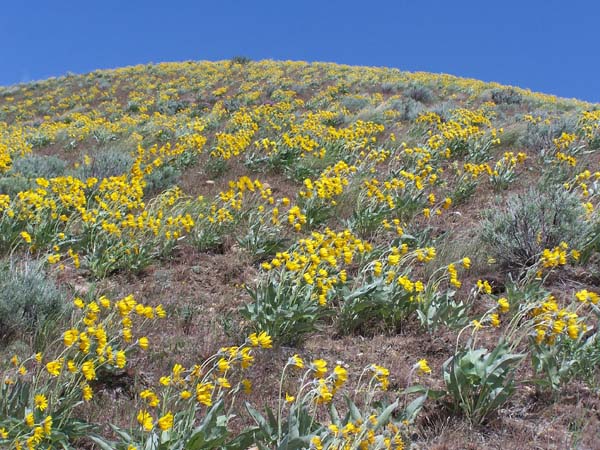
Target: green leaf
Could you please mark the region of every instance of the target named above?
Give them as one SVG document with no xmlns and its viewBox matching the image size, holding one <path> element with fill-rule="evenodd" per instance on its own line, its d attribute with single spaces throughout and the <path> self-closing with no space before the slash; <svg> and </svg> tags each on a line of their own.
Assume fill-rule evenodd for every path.
<svg viewBox="0 0 600 450">
<path fill-rule="evenodd" d="M 195 429 L 192 435 L 184 448 L 186 450 L 195 450 L 219 448 L 223 443 L 227 436 L 227 430 L 226 426 L 219 426 L 218 422 L 222 422 L 222 415 L 220 414 L 223 408 L 223 400 L 218 400 L 207 412 L 205 417 L 200 426 Z"/>
<path fill-rule="evenodd" d="M 381 427 L 387 424 L 392 413 L 398 406 L 399 402 L 397 399 L 396 401 L 384 409 L 384 410 L 379 416 L 377 419 L 377 422 L 375 426 L 375 430 L 377 430 Z"/>
<path fill-rule="evenodd" d="M 427 394 L 418 397 L 409 404 L 405 409 L 404 414 L 404 418 L 410 423 L 412 423 L 420 411 L 428 396 Z"/>
<path fill-rule="evenodd" d="M 341 424 L 339 414 L 333 402 L 329 403 L 329 408 L 330 418 L 333 424 L 339 427 Z"/>
<path fill-rule="evenodd" d="M 111 424 L 110 426 L 113 431 L 114 432 L 123 440 L 127 442 L 132 442 L 132 439 L 130 435 L 126 432 L 120 428 L 116 426 Z"/>
<path fill-rule="evenodd" d="M 353 421 L 360 420 L 358 419 L 362 420 L 362 416 L 360 411 L 350 398 L 350 397 L 346 395 L 345 398 L 347 405 L 348 405 L 349 413 Z"/>
<path fill-rule="evenodd" d="M 286 439 L 276 448 L 279 450 L 301 450 L 309 448 L 310 444 L 310 437 L 293 437 L 295 438 Z"/>
<path fill-rule="evenodd" d="M 99 436 L 97 436 L 91 435 L 87 437 L 93 442 L 99 446 L 102 450 L 113 450 L 117 447 L 115 447 L 115 443 L 109 441 L 103 440 L 105 439 Z"/>
<path fill-rule="evenodd" d="M 262 431 L 270 438 L 275 435 L 275 431 L 277 427 L 272 427 L 262 415 L 248 402 L 246 402 L 245 405 L 248 412 L 253 419 L 257 424 Z"/>
</svg>

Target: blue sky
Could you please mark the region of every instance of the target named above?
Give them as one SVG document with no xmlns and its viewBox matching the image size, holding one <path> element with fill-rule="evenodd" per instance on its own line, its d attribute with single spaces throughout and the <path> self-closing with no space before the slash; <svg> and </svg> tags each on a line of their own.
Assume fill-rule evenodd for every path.
<svg viewBox="0 0 600 450">
<path fill-rule="evenodd" d="M 210 2 L 198 1 L 108 0 L 103 1 L 32 0 L 3 2 L 0 12 L 0 86 L 61 75 L 151 62 L 191 60 L 219 60 L 241 55 L 256 59 L 326 61 L 357 65 L 398 67 L 402 70 L 440 72 L 518 86 L 556 95 L 600 102 L 600 59 L 598 55 L 600 3 L 593 0 L 474 1 L 446 0 L 408 1 L 298 0 L 294 1 L 226 0 Z"/>
</svg>

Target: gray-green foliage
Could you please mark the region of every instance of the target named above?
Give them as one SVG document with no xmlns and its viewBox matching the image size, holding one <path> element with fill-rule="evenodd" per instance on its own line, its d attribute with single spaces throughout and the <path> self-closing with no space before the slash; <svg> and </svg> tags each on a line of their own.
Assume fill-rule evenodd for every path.
<svg viewBox="0 0 600 450">
<path fill-rule="evenodd" d="M 170 116 L 174 115 L 183 110 L 188 106 L 187 102 L 175 100 L 168 100 L 166 101 L 159 101 L 156 105 L 156 109 L 162 114 Z"/>
<path fill-rule="evenodd" d="M 178 181 L 181 174 L 180 170 L 172 165 L 168 164 L 164 164 L 153 170 L 150 174 L 145 176 L 146 186 L 145 190 L 146 194 L 158 194 L 175 185 Z"/>
<path fill-rule="evenodd" d="M 245 288 L 253 301 L 243 306 L 240 311 L 241 315 L 250 322 L 251 328 L 255 331 L 266 331 L 278 345 L 296 345 L 304 339 L 305 334 L 315 331 L 319 328 L 319 324 L 325 313 L 324 308 L 312 297 L 313 291 L 311 285 L 290 282 L 291 273 L 284 271 L 280 277 L 275 276 L 262 280 L 253 288 Z"/>
<path fill-rule="evenodd" d="M 39 131 L 34 132 L 26 138 L 28 142 L 33 148 L 40 148 L 46 146 L 52 142 L 51 137 L 46 133 L 42 131 L 38 130 Z M 45 114 L 48 114 L 48 112 L 44 111 L 39 111 Z M 50 108 L 46 106 L 41 108 L 42 109 Z"/>
<path fill-rule="evenodd" d="M 227 161 L 221 158 L 215 158 L 211 157 L 205 164 L 203 168 L 204 171 L 207 176 L 213 178 L 218 178 L 222 176 L 227 172 L 228 168 Z"/>
<path fill-rule="evenodd" d="M 273 226 L 268 222 L 261 222 L 259 218 L 254 214 L 250 213 L 244 228 L 246 232 L 245 234 L 242 230 L 236 239 L 239 245 L 249 253 L 255 262 L 264 261 L 275 255 L 279 251 L 284 251 L 287 241 L 283 236 L 281 227 L 277 226 Z"/>
<path fill-rule="evenodd" d="M 75 175 L 84 180 L 89 177 L 94 177 L 99 179 L 108 178 L 114 176 L 118 176 L 129 172 L 134 162 L 133 156 L 126 150 L 119 148 L 112 148 L 94 152 L 90 165 L 82 164 Z"/>
<path fill-rule="evenodd" d="M 490 92 L 492 101 L 498 105 L 501 104 L 518 104 L 522 103 L 523 99 L 522 94 L 515 89 L 510 87 L 506 88 L 500 88 L 494 89 Z"/>
<path fill-rule="evenodd" d="M 582 339 L 577 340 L 574 344 L 569 337 L 560 336 L 558 340 L 555 344 L 550 346 L 544 343 L 538 344 L 531 337 L 531 357 L 533 369 L 540 378 L 535 381 L 537 385 L 543 387 L 548 387 L 554 391 L 556 391 L 565 383 L 574 378 L 576 365 L 580 358 L 576 357 L 585 355 L 584 346 L 586 342 Z M 577 348 L 581 346 L 581 351 Z"/>
<path fill-rule="evenodd" d="M 64 175 L 66 168 L 67 162 L 55 156 L 47 156 L 30 154 L 14 160 L 10 172 L 12 174 L 17 174 L 23 177 L 34 179 L 39 177 L 48 178 L 56 177 Z"/>
<path fill-rule="evenodd" d="M 396 283 L 385 283 L 385 279 L 379 278 L 352 290 L 346 288 L 342 290 L 343 303 L 342 303 L 338 325 L 339 333 L 344 334 L 355 333 L 365 335 L 374 334 L 382 329 L 394 332 L 400 331 L 403 322 L 414 312 L 417 302 L 411 300 L 412 294 L 404 289 Z"/>
<path fill-rule="evenodd" d="M 38 187 L 34 180 L 39 177 L 50 178 L 61 176 L 65 174 L 67 163 L 63 160 L 54 156 L 47 156 L 30 154 L 14 160 L 11 169 L 2 177 L 0 177 L 0 194 L 7 194 L 13 197 L 19 192 L 24 191 Z"/>
<path fill-rule="evenodd" d="M 600 334 L 596 332 L 590 336 L 583 335 L 575 342 L 571 342 L 571 346 L 570 353 L 574 363 L 572 368 L 574 376 L 584 380 L 590 386 L 596 389 L 600 388 Z"/>
<path fill-rule="evenodd" d="M 469 349 L 458 352 L 443 364 L 443 374 L 447 392 L 452 398 L 451 405 L 456 412 L 461 411 L 469 421 L 475 424 L 481 424 L 496 410 L 509 399 L 515 390 L 514 373 L 525 355 L 510 353 L 510 347 L 502 342 L 490 352 L 486 349 Z"/>
<path fill-rule="evenodd" d="M 236 55 L 231 58 L 230 62 L 230 66 L 237 64 L 238 65 L 247 65 L 252 62 L 252 59 L 246 56 L 242 55 Z"/>
<path fill-rule="evenodd" d="M 574 133 L 577 128 L 577 118 L 574 114 L 567 116 L 563 116 L 559 119 L 550 121 L 549 123 L 542 122 L 535 124 L 529 124 L 527 132 L 522 135 L 519 143 L 524 146 L 534 150 L 542 152 L 552 147 L 554 139 L 559 137 L 563 133 Z"/>
<path fill-rule="evenodd" d="M 17 335 L 21 336 L 25 333 L 33 335 L 45 332 L 55 320 L 67 311 L 69 307 L 64 299 L 64 294 L 45 273 L 42 265 L 39 261 L 27 260 L 19 263 L 14 260 L 5 260 L 0 263 L 0 341 L 9 340 Z"/>
<path fill-rule="evenodd" d="M 0 177 L 0 194 L 4 194 L 13 197 L 18 193 L 24 191 L 31 189 L 35 185 L 35 181 L 25 178 L 21 176 L 11 176 L 7 177 Z"/>
<path fill-rule="evenodd" d="M 533 188 L 524 193 L 510 196 L 503 207 L 493 207 L 486 212 L 480 230 L 480 239 L 489 250 L 490 256 L 494 257 L 503 268 L 511 270 L 529 267 L 535 263 L 545 248 L 553 249 L 563 241 L 571 248 L 580 249 L 587 243 L 592 232 L 592 224 L 584 220 L 585 212 L 577 196 L 562 189 L 558 188 L 542 192 Z"/>
<path fill-rule="evenodd" d="M 465 326 L 469 320 L 468 314 L 470 305 L 461 299 L 455 298 L 456 291 L 451 290 L 444 292 L 439 292 L 436 285 L 434 289 L 428 284 L 423 296 L 422 301 L 418 302 L 416 313 L 422 327 L 430 333 L 436 332 L 441 325 L 450 328 L 457 328 Z"/>
<path fill-rule="evenodd" d="M 437 104 L 432 107 L 429 111 L 436 113 L 441 117 L 442 121 L 446 121 L 451 120 L 455 110 L 460 107 L 460 104 L 452 100 L 448 100 Z"/>
<path fill-rule="evenodd" d="M 353 113 L 357 112 L 368 106 L 370 102 L 368 98 L 350 95 L 343 98 L 340 101 L 341 106 L 346 109 Z"/>
<path fill-rule="evenodd" d="M 432 90 L 428 87 L 419 85 L 413 85 L 407 89 L 404 93 L 406 96 L 418 102 L 426 104 L 431 103 L 434 99 L 434 94 Z"/>
<path fill-rule="evenodd" d="M 410 97 L 405 98 L 397 98 L 389 102 L 389 109 L 397 111 L 400 113 L 399 119 L 403 121 L 413 121 L 424 109 L 424 105 L 420 102 Z"/>
</svg>

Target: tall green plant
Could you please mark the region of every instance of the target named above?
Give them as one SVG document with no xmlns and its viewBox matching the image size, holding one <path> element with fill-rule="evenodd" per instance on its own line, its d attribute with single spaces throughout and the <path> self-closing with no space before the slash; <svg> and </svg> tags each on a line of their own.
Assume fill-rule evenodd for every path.
<svg viewBox="0 0 600 450">
<path fill-rule="evenodd" d="M 510 353 L 510 347 L 502 341 L 490 352 L 486 349 L 466 349 L 458 352 L 443 364 L 443 374 L 447 392 L 452 399 L 451 406 L 453 410 L 462 412 L 469 421 L 475 424 L 481 424 L 496 410 L 510 398 L 515 388 L 514 374 L 516 369 L 525 356 L 522 354 Z"/>
</svg>

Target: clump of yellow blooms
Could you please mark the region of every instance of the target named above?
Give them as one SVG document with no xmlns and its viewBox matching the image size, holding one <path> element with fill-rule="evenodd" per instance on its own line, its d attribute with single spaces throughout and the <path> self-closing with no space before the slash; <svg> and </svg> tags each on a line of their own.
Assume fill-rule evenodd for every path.
<svg viewBox="0 0 600 450">
<path fill-rule="evenodd" d="M 178 363 L 174 365 L 170 373 L 161 377 L 157 389 L 147 388 L 140 392 L 140 397 L 143 401 L 143 406 L 138 412 L 136 419 L 142 432 L 150 432 L 154 430 L 166 431 L 172 429 L 176 416 L 179 421 L 178 425 L 191 429 L 194 423 L 194 414 L 190 414 L 202 408 L 206 410 L 226 397 L 234 397 L 240 391 L 250 393 L 250 381 L 242 377 L 244 371 L 252 365 L 255 359 L 253 352 L 258 348 L 268 349 L 272 347 L 271 337 L 264 332 L 250 334 L 242 346 L 223 347 L 215 354 L 208 358 L 200 364 L 187 368 Z M 238 378 L 238 382 L 232 385 L 234 377 Z"/>
<path fill-rule="evenodd" d="M 575 294 L 575 295 L 578 301 L 582 302 L 583 303 L 588 303 L 597 304 L 600 298 L 600 297 L 597 293 L 586 290 L 588 289 L 584 289 L 579 291 Z"/>
<path fill-rule="evenodd" d="M 418 116 L 415 122 L 417 125 L 424 124 L 428 129 L 428 136 L 427 145 L 430 149 L 440 152 L 448 159 L 457 153 L 461 154 L 472 145 L 486 149 L 492 145 L 501 143 L 498 134 L 503 133 L 502 129 L 491 128 L 490 113 L 483 109 L 471 110 L 459 108 L 452 111 L 450 120 L 443 121 L 439 115 L 433 112 L 424 113 Z"/>
<path fill-rule="evenodd" d="M 568 244 L 562 241 L 561 244 L 553 249 L 544 249 L 541 256 L 540 260 L 544 268 L 555 268 L 561 266 L 567 265 L 567 256 Z"/>
<path fill-rule="evenodd" d="M 550 296 L 540 304 L 535 306 L 531 311 L 531 315 L 534 325 L 534 339 L 537 344 L 545 343 L 552 346 L 560 335 L 566 335 L 571 339 L 575 340 L 583 332 L 587 329 L 586 325 L 582 322 L 577 313 L 563 308 L 559 308 L 555 298 Z"/>
<path fill-rule="evenodd" d="M 597 138 L 600 133 L 600 110 L 596 110 L 594 111 L 584 111 L 582 112 L 578 122 L 578 127 L 581 132 L 586 140 L 590 142 Z"/>
<path fill-rule="evenodd" d="M 378 415 L 376 410 L 369 415 L 365 414 L 362 419 L 350 416 L 342 422 L 338 420 L 325 426 L 321 433 L 311 438 L 311 448 L 362 448 L 366 449 L 375 448 L 402 449 L 404 444 L 403 435 L 409 422 L 397 423 Z M 296 395 L 285 392 L 285 402 L 290 406 L 289 414 L 298 414 L 298 410 L 309 407 L 309 411 L 316 410 L 322 405 L 326 407 L 333 402 L 341 389 L 347 384 L 350 374 L 343 363 L 339 361 L 329 372 L 327 361 L 318 358 L 307 365 L 297 354 L 288 360 L 282 375 L 282 382 L 287 368 L 298 369 L 306 368 L 305 374 L 300 378 L 301 382 Z M 387 368 L 376 364 L 372 364 L 364 368 L 359 378 L 359 383 L 355 390 L 355 395 L 364 394 L 367 407 L 373 400 L 376 395 L 382 393 L 388 389 L 390 372 Z M 426 360 L 420 360 L 415 366 L 413 370 L 418 370 L 421 375 L 431 372 Z"/>
<path fill-rule="evenodd" d="M 496 162 L 494 170 L 492 174 L 497 177 L 501 170 L 506 170 L 514 168 L 517 164 L 521 164 L 527 159 L 527 155 L 525 153 L 521 152 L 515 155 L 514 152 L 505 152 L 502 158 Z"/>
<path fill-rule="evenodd" d="M 137 157 L 129 173 L 100 180 L 93 178 L 82 180 L 69 176 L 48 179 L 42 178 L 35 179 L 38 188 L 20 192 L 13 198 L 6 196 L 2 198 L 0 213 L 6 220 L 10 220 L 15 228 L 26 227 L 28 231 L 22 231 L 21 236 L 27 244 L 43 244 L 54 241 L 54 253 L 48 256 L 48 263 L 55 264 L 64 257 L 70 260 L 77 269 L 81 262 L 79 253 L 68 247 L 68 243 L 81 239 L 86 235 L 93 235 L 92 250 L 104 247 L 113 249 L 110 256 L 106 254 L 86 254 L 86 260 L 89 266 L 100 275 L 107 273 L 123 265 L 132 264 L 134 260 L 159 251 L 163 241 L 174 240 L 190 232 L 195 222 L 189 213 L 172 216 L 165 214 L 165 210 L 169 209 L 182 194 L 176 189 L 166 192 L 148 204 L 144 200 L 145 178 L 166 159 L 179 155 L 184 149 L 167 144 L 161 147 L 154 146 L 147 150 L 140 146 L 137 150 Z M 54 235 L 48 234 L 49 229 L 54 229 L 64 230 Z M 111 257 L 108 261 L 96 261 L 95 258 Z M 71 235 L 75 228 L 81 235 Z M 79 227 L 72 227 L 72 223 L 81 223 Z M 129 261 L 119 261 L 119 257 Z M 6 239 L 13 240 L 9 234 Z"/>
<path fill-rule="evenodd" d="M 563 132 L 559 137 L 554 139 L 553 142 L 555 146 L 558 150 L 566 150 L 574 143 L 577 138 L 578 137 L 574 134 Z"/>
<path fill-rule="evenodd" d="M 0 172 L 5 172 L 9 170 L 12 162 L 10 154 L 8 150 L 8 146 L 6 144 L 0 143 Z"/>
<path fill-rule="evenodd" d="M 32 148 L 31 144 L 28 143 L 26 130 L 20 126 L 10 126 L 4 122 L 0 122 L 0 173 L 8 171 L 11 167 L 13 155 L 23 156 L 31 152 Z"/>
<path fill-rule="evenodd" d="M 262 263 L 262 268 L 269 272 L 276 272 L 278 276 L 285 277 L 289 273 L 300 283 L 315 287 L 312 297 L 322 305 L 327 303 L 328 294 L 336 285 L 346 283 L 347 275 L 343 268 L 352 264 L 356 257 L 372 250 L 372 245 L 356 237 L 348 230 L 336 232 L 327 228 L 324 233 L 312 232 L 310 238 L 299 239 L 297 246 L 289 251 L 277 253 L 275 257 L 268 262 Z"/>
<path fill-rule="evenodd" d="M 215 135 L 216 141 L 216 145 L 211 152 L 211 157 L 220 158 L 227 160 L 244 152 L 251 145 L 252 138 L 258 129 L 258 125 L 253 121 L 251 115 L 245 110 L 235 111 L 228 125 L 230 128 L 236 131 L 232 133 L 224 132 L 220 132 Z"/>
<path fill-rule="evenodd" d="M 344 187 L 349 185 L 348 175 L 353 174 L 358 170 L 355 166 L 350 166 L 343 161 L 340 161 L 333 166 L 326 168 L 321 174 L 319 178 L 314 181 L 308 178 L 304 180 L 304 189 L 299 192 L 300 197 L 306 199 L 317 198 L 323 200 L 328 200 L 335 206 L 335 198 L 341 195 L 344 191 Z"/>
<path fill-rule="evenodd" d="M 568 155 L 559 151 L 560 152 L 556 152 L 555 158 L 560 162 L 564 162 L 573 167 L 575 167 L 577 163 L 577 162 L 576 158 L 570 155 Z"/>
<path fill-rule="evenodd" d="M 24 406 L 28 412 L 23 425 L 4 427 L 3 418 L 0 419 L 0 442 L 15 446 L 24 445 L 28 448 L 35 448 L 54 439 L 53 421 L 60 422 L 65 419 L 65 414 L 72 414 L 71 408 L 64 409 L 66 404 L 91 401 L 94 393 L 90 384 L 97 379 L 99 371 L 114 372 L 125 368 L 128 358 L 138 344 L 147 338 L 134 339 L 132 329 L 134 321 L 139 321 L 141 326 L 147 321 L 165 317 L 165 312 L 161 305 L 154 307 L 137 302 L 131 295 L 114 302 L 103 296 L 95 300 L 87 302 L 80 298 L 75 298 L 76 319 L 72 327 L 64 331 L 62 337 L 63 347 L 46 355 L 37 354 L 22 360 L 15 354 L 11 359 L 12 368 L 5 371 L 2 378 L 6 394 L 10 395 L 23 389 L 30 389 L 29 404 Z"/>
</svg>

